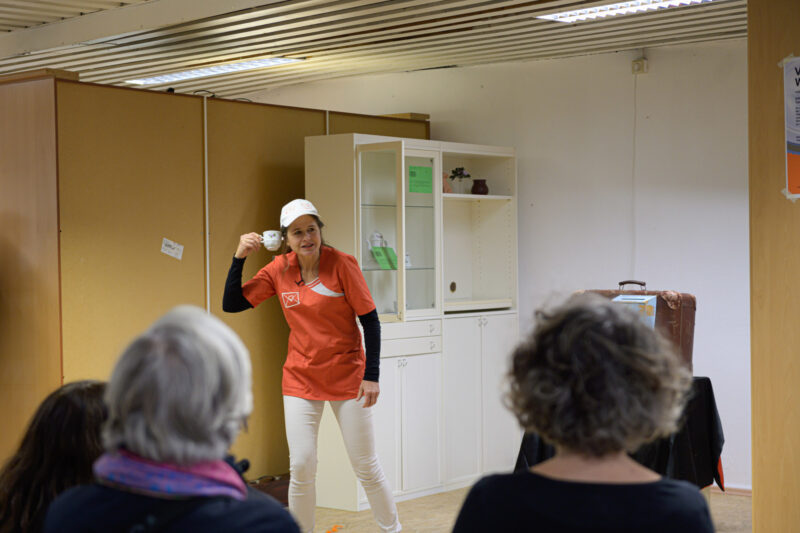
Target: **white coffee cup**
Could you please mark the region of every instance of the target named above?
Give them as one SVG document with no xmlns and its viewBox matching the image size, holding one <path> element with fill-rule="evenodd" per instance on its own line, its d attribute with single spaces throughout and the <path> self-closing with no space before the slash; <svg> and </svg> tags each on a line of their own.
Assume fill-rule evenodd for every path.
<svg viewBox="0 0 800 533">
<path fill-rule="evenodd" d="M 263 232 L 262 237 L 262 242 L 267 250 L 274 251 L 278 250 L 281 245 L 282 237 L 280 231 L 274 230 L 268 230 Z"/>
</svg>

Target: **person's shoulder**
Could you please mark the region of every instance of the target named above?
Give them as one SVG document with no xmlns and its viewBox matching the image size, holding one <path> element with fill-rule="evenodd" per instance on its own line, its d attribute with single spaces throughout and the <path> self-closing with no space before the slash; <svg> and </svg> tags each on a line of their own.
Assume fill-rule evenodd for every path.
<svg viewBox="0 0 800 533">
<path fill-rule="evenodd" d="M 689 505 L 695 507 L 702 507 L 706 506 L 706 501 L 697 486 L 685 481 L 666 478 L 662 478 L 658 484 L 659 497 L 668 501 L 675 502 L 676 505 L 684 506 Z"/>
<path fill-rule="evenodd" d="M 519 473 L 499 473 L 487 475 L 481 478 L 476 482 L 475 487 L 481 487 L 479 488 L 501 486 L 519 483 L 523 476 Z"/>
<path fill-rule="evenodd" d="M 276 255 L 260 270 L 265 271 L 272 271 L 285 269 L 291 262 L 292 258 L 296 256 L 295 252 L 288 252 L 288 253 Z"/>
<path fill-rule="evenodd" d="M 82 531 L 82 524 L 90 524 L 96 511 L 98 510 L 97 503 L 107 503 L 115 491 L 106 487 L 96 484 L 89 484 L 72 487 L 59 495 L 50 505 L 47 509 L 43 532 Z"/>
<path fill-rule="evenodd" d="M 472 495 L 481 497 L 483 499 L 498 497 L 503 494 L 514 493 L 519 489 L 529 486 L 535 481 L 529 473 L 525 472 L 520 472 L 516 473 L 509 473 L 493 474 L 485 476 L 478 480 L 473 486 L 470 492 Z"/>
<path fill-rule="evenodd" d="M 268 533 L 299 533 L 299 528 L 289 512 L 275 499 L 248 486 L 248 495 L 246 500 L 234 500 L 228 499 L 209 502 L 195 517 L 206 531 L 218 530 L 259 532 Z"/>
<path fill-rule="evenodd" d="M 518 531 L 531 518 L 530 509 L 531 504 L 538 505 L 538 499 L 528 497 L 530 493 L 524 486 L 532 481 L 523 475 L 513 473 L 509 474 L 495 474 L 486 476 L 478 480 L 469 491 L 458 515 L 454 529 L 454 533 L 475 533 L 489 530 L 508 531 Z"/>
<path fill-rule="evenodd" d="M 275 283 L 283 276 L 292 276 L 290 267 L 292 264 L 292 258 L 296 255 L 293 251 L 288 253 L 274 256 L 268 263 L 259 269 L 254 279 L 270 279 Z"/>
<path fill-rule="evenodd" d="M 86 485 L 81 485 L 69 488 L 58 496 L 50 505 L 49 510 L 70 509 L 87 502 L 90 502 L 97 498 L 106 498 L 110 489 L 101 485 L 95 484 L 90 484 Z"/>
<path fill-rule="evenodd" d="M 663 518 L 660 523 L 664 526 L 668 526 L 668 530 L 680 530 L 686 533 L 698 533 L 713 532 L 713 526 L 708 506 L 705 498 L 701 493 L 698 487 L 685 481 L 664 478 L 658 484 L 658 489 L 652 503 L 657 511 Z"/>
<path fill-rule="evenodd" d="M 350 272 L 361 272 L 357 259 L 353 256 L 345 252 L 329 246 L 325 246 L 322 250 L 326 257 L 326 262 L 330 258 L 329 262 L 335 270 Z"/>
<path fill-rule="evenodd" d="M 327 245 L 322 247 L 322 253 L 328 254 L 337 261 L 344 261 L 357 264 L 356 258 L 352 255 Z"/>
</svg>

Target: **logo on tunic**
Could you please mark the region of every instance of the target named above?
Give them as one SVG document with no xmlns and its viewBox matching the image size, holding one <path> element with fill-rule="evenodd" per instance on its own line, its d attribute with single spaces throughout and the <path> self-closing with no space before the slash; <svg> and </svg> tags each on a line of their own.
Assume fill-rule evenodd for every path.
<svg viewBox="0 0 800 533">
<path fill-rule="evenodd" d="M 300 304 L 300 292 L 286 292 L 282 293 L 282 297 L 284 308 L 289 308 Z"/>
</svg>

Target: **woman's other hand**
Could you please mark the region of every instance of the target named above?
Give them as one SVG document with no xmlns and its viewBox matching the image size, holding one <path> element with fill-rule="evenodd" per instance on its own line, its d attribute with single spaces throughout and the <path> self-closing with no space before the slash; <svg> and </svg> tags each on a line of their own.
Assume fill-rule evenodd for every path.
<svg viewBox="0 0 800 533">
<path fill-rule="evenodd" d="M 380 392 L 379 383 L 372 381 L 362 380 L 359 390 L 357 401 L 364 397 L 365 401 L 363 407 L 366 408 L 373 406 L 377 401 Z"/>
<path fill-rule="evenodd" d="M 261 245 L 262 241 L 261 235 L 254 232 L 240 235 L 240 240 L 235 255 L 236 258 L 241 259 L 246 257 L 254 251 L 258 250 Z"/>
</svg>

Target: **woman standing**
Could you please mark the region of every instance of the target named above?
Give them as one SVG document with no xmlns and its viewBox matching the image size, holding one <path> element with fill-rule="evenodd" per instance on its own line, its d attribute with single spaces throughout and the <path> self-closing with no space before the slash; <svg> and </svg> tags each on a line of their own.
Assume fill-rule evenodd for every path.
<svg viewBox="0 0 800 533">
<path fill-rule="evenodd" d="M 290 330 L 287 358 L 283 368 L 282 383 L 286 431 L 290 454 L 289 506 L 305 531 L 313 531 L 316 500 L 315 483 L 317 456 L 317 435 L 325 401 L 329 402 L 339 425 L 352 466 L 365 491 L 378 524 L 383 532 L 397 532 L 401 529 L 391 491 L 375 454 L 371 406 L 376 403 L 379 393 L 380 324 L 374 302 L 355 258 L 326 245 L 321 236 L 322 223 L 315 207 L 307 200 L 295 199 L 282 208 L 280 222 L 283 245 L 282 254 L 264 267 L 249 281 L 242 285 L 241 278 L 245 258 L 261 246 L 261 236 L 255 232 L 242 235 L 229 272 L 223 299 L 223 309 L 227 312 L 238 312 L 255 306 L 277 294 Z M 362 347 L 361 336 L 355 321 L 356 316 L 363 326 L 365 351 Z"/>
</svg>

